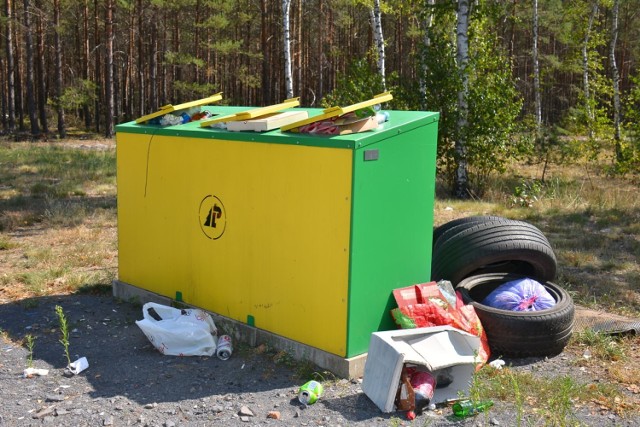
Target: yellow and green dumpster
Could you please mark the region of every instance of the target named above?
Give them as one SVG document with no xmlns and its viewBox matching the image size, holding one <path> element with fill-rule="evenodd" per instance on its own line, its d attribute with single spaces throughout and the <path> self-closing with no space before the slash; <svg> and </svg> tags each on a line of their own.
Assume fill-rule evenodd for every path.
<svg viewBox="0 0 640 427">
<path fill-rule="evenodd" d="M 201 308 L 346 359 L 367 352 L 371 332 L 395 328 L 389 312 L 393 306 L 392 289 L 430 280 L 438 113 L 388 110 L 389 120 L 372 131 L 328 137 L 276 130 L 264 132 L 234 132 L 193 122 L 165 127 L 144 120 L 117 125 L 118 238 L 120 282 Z M 215 106 L 201 107 L 213 118 L 240 114 L 248 108 Z M 298 108 L 312 117 L 323 114 L 323 110 Z"/>
</svg>

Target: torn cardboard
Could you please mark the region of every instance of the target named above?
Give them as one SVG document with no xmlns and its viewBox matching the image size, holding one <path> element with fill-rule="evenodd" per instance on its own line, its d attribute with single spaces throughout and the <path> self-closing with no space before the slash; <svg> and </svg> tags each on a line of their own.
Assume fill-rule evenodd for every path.
<svg viewBox="0 0 640 427">
<path fill-rule="evenodd" d="M 449 326 L 432 327 L 376 332 L 372 334 L 364 372 L 362 388 L 364 392 L 378 407 L 384 413 L 394 412 L 394 402 L 404 364 L 422 366 L 434 374 L 446 371 L 453 381 L 444 387 L 436 388 L 432 402 L 436 404 L 451 399 L 459 398 L 460 393 L 467 396 L 473 374 L 476 369 L 477 356 L 480 344 L 480 338 Z"/>
</svg>

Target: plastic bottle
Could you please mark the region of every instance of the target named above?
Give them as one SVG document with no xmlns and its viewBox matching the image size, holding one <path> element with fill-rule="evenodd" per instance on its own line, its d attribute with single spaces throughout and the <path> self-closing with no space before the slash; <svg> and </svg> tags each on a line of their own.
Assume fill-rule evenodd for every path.
<svg viewBox="0 0 640 427">
<path fill-rule="evenodd" d="M 461 418 L 475 415 L 488 409 L 493 406 L 493 401 L 489 400 L 479 401 L 463 400 L 465 401 L 456 402 L 452 407 L 454 415 Z"/>
<path fill-rule="evenodd" d="M 396 406 L 399 411 L 415 411 L 415 394 L 406 368 L 402 368 L 400 383 L 397 391 L 395 400 Z"/>
</svg>

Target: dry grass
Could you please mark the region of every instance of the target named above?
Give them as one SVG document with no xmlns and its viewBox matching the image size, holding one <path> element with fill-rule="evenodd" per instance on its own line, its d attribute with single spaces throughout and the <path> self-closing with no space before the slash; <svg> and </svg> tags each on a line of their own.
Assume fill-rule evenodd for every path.
<svg viewBox="0 0 640 427">
<path fill-rule="evenodd" d="M 114 143 L 100 141 L 99 149 L 94 149 L 87 141 L 64 148 L 45 144 L 0 144 L 0 232 L 0 263 L 3 267 L 0 277 L 0 302 L 23 300 L 39 296 L 74 292 L 83 287 L 110 284 L 117 272 L 115 158 Z"/>
</svg>

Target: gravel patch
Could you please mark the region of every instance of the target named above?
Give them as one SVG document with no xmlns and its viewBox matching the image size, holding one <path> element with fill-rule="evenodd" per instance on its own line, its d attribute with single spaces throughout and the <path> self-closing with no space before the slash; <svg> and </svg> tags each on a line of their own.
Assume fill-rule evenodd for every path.
<svg viewBox="0 0 640 427">
<path fill-rule="evenodd" d="M 277 363 L 272 354 L 238 345 L 229 361 L 212 357 L 181 357 L 163 356 L 152 347 L 134 322 L 142 318 L 140 306 L 119 301 L 107 295 L 65 295 L 0 305 L 0 325 L 3 335 L 0 344 L 0 426 L 147 426 L 151 427 L 206 426 L 385 426 L 411 425 L 422 426 L 516 426 L 516 409 L 511 404 L 498 401 L 488 413 L 461 421 L 453 419 L 449 408 L 424 413 L 413 421 L 407 421 L 402 413 L 382 414 L 361 390 L 361 379 L 325 381 L 325 394 L 316 404 L 305 407 L 297 401 L 298 388 L 308 379 L 300 379 L 295 364 Z M 530 371 L 538 375 L 567 375 L 593 382 L 589 372 L 575 367 L 572 354 L 563 354 L 551 359 L 523 359 L 506 361 L 515 369 Z M 640 426 L 640 417 L 623 418 L 611 413 L 582 406 L 576 413 L 576 425 L 601 426 Z M 60 339 L 56 305 L 62 305 L 70 326 L 70 351 L 72 361 L 85 356 L 90 367 L 76 376 L 65 376 L 66 357 Z M 24 378 L 29 352 L 21 342 L 28 333 L 35 337 L 33 367 L 49 370 L 48 375 Z M 528 416 L 521 425 L 545 425 L 543 420 Z"/>
</svg>

